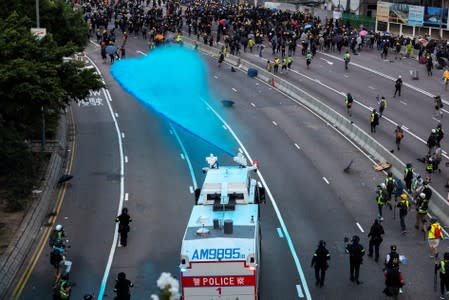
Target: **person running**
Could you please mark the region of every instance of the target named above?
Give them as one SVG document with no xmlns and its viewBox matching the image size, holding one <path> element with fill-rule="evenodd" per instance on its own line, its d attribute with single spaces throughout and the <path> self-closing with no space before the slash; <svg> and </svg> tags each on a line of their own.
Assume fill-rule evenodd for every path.
<svg viewBox="0 0 449 300">
<path fill-rule="evenodd" d="M 383 113 L 387 106 L 387 102 L 384 96 L 383 95 L 379 101 L 379 119 L 382 118 Z"/>
<path fill-rule="evenodd" d="M 346 253 L 349 254 L 350 266 L 350 281 L 354 282 L 355 281 L 358 285 L 362 283 L 359 279 L 360 267 L 363 261 L 363 256 L 365 255 L 365 251 L 364 247 L 360 244 L 360 240 L 359 236 L 355 235 L 354 235 L 351 241 L 351 243 L 346 246 Z"/>
<path fill-rule="evenodd" d="M 378 262 L 379 258 L 379 249 L 381 242 L 382 244 L 383 239 L 382 235 L 385 233 L 383 227 L 380 223 L 378 219 L 375 219 L 373 224 L 370 229 L 368 236 L 370 238 L 369 242 L 369 246 L 368 257 L 373 257 L 373 251 L 374 253 L 374 258 L 375 262 Z"/>
<path fill-rule="evenodd" d="M 393 98 L 394 97 L 395 99 L 397 92 L 399 97 L 401 96 L 401 91 L 403 82 L 402 79 L 401 75 L 399 75 L 395 82 L 395 90 Z"/>
<path fill-rule="evenodd" d="M 310 50 L 307 53 L 306 58 L 305 56 L 307 68 L 308 69 L 310 68 L 310 66 L 313 56 Z"/>
<path fill-rule="evenodd" d="M 440 271 L 440 299 L 446 299 L 445 296 L 445 290 L 447 294 L 448 292 L 449 294 L 449 252 L 445 252 L 443 258 L 439 263 L 435 265 L 435 275 L 438 270 Z"/>
<path fill-rule="evenodd" d="M 438 255 L 438 248 L 440 241 L 440 240 L 444 238 L 442 228 L 435 218 L 430 219 L 430 224 L 428 227 L 428 241 L 430 253 L 429 257 L 437 259 Z"/>
<path fill-rule="evenodd" d="M 346 53 L 344 55 L 345 70 L 348 70 L 348 66 L 350 62 L 351 56 L 350 52 L 348 51 L 346 51 Z"/>
<path fill-rule="evenodd" d="M 130 300 L 131 297 L 130 292 L 130 288 L 134 286 L 133 285 L 131 281 L 126 278 L 126 274 L 124 272 L 120 272 L 117 277 L 114 289 L 114 292 L 118 295 L 114 298 L 117 300 Z"/>
<path fill-rule="evenodd" d="M 130 229 L 129 223 L 133 221 L 132 220 L 128 213 L 128 210 L 126 207 L 122 208 L 122 212 L 115 220 L 115 222 L 119 222 L 118 231 L 120 235 L 120 240 L 119 247 L 121 246 L 126 247 L 127 245 L 127 236 Z"/>
<path fill-rule="evenodd" d="M 443 103 L 440 95 L 438 95 L 434 97 L 434 101 L 435 117 L 437 118 L 441 118 L 443 117 L 443 113 L 442 109 L 443 107 Z"/>
<path fill-rule="evenodd" d="M 447 88 L 449 83 L 449 71 L 447 67 L 443 73 L 442 79 L 443 79 L 445 85 L 445 89 L 447 92 Z"/>
<path fill-rule="evenodd" d="M 407 215 L 410 208 L 410 202 L 409 202 L 407 194 L 403 193 L 400 197 L 400 201 L 398 202 L 397 206 L 399 209 L 400 227 L 401 225 L 402 234 L 406 234 L 406 229 L 405 218 Z"/>
<path fill-rule="evenodd" d="M 345 98 L 345 102 L 347 110 L 347 112 L 350 118 L 352 116 L 352 112 L 351 109 L 352 111 L 353 98 L 351 94 L 349 93 L 348 92 Z"/>
<path fill-rule="evenodd" d="M 400 145 L 401 141 L 404 137 L 404 133 L 401 127 L 401 125 L 397 125 L 397 126 L 394 133 L 395 133 L 395 143 L 397 147 L 397 150 L 400 150 Z"/>
<path fill-rule="evenodd" d="M 404 170 L 404 181 L 406 185 L 407 192 L 410 194 L 412 192 L 411 189 L 412 182 L 414 174 L 414 171 L 411 163 L 408 163 L 407 162 L 406 167 Z"/>
<path fill-rule="evenodd" d="M 379 116 L 376 110 L 377 109 L 373 109 L 370 115 L 370 120 L 371 132 L 374 133 L 376 132 L 376 127 L 379 123 Z"/>
<path fill-rule="evenodd" d="M 426 194 L 422 192 L 421 192 L 415 200 L 416 210 L 416 217 L 415 228 L 424 232 L 425 224 L 427 220 L 427 215 L 428 205 L 429 201 L 426 198 Z"/>
<path fill-rule="evenodd" d="M 379 221 L 383 221 L 384 220 L 382 212 L 383 212 L 383 206 L 386 204 L 387 200 L 387 194 L 386 187 L 385 183 L 381 183 L 381 184 L 377 186 L 376 197 L 376 201 L 378 208 L 378 217 Z"/>
<path fill-rule="evenodd" d="M 330 261 L 330 256 L 329 252 L 326 248 L 326 244 L 325 241 L 321 240 L 320 239 L 318 247 L 313 256 L 311 263 L 311 267 L 314 267 L 315 270 L 316 286 L 323 287 L 324 283 L 326 270 L 327 270 L 329 266 L 328 263 L 329 259 Z"/>
</svg>

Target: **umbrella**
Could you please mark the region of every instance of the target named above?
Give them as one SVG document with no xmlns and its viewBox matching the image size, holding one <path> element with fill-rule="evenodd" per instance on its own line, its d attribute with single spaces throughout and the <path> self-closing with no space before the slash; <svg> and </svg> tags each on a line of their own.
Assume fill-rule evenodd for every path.
<svg viewBox="0 0 449 300">
<path fill-rule="evenodd" d="M 305 31 L 306 30 L 312 27 L 312 25 L 310 24 L 306 24 L 304 27 Z"/>
<path fill-rule="evenodd" d="M 364 36 L 368 35 L 368 31 L 365 30 L 361 30 L 359 33 L 360 36 Z"/>
<path fill-rule="evenodd" d="M 105 49 L 106 53 L 110 55 L 114 54 L 116 51 L 116 46 L 112 45 L 108 45 Z"/>
<path fill-rule="evenodd" d="M 156 40 L 162 41 L 164 39 L 164 35 L 162 34 L 156 34 L 155 37 Z"/>
</svg>

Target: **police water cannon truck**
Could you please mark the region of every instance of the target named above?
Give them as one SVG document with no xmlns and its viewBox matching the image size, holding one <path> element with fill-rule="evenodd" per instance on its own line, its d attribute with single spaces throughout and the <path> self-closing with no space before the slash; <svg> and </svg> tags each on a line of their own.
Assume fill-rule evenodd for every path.
<svg viewBox="0 0 449 300">
<path fill-rule="evenodd" d="M 257 170 L 257 165 L 248 166 L 246 158 L 240 152 L 234 159 L 238 166 L 219 166 L 217 158 L 211 154 L 206 160 L 210 166 L 202 169 L 206 175 L 202 188 L 195 191 L 195 203 L 183 239 L 180 258 L 181 283 L 183 300 L 252 300 L 259 299 L 259 283 L 261 256 L 261 233 L 259 221 L 260 214 L 259 204 L 265 202 L 265 191 L 261 184 L 251 177 Z"/>
</svg>

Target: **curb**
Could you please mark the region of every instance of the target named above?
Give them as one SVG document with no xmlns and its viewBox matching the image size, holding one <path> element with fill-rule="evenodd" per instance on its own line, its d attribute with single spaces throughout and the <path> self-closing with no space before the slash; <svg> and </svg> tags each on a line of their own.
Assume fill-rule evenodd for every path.
<svg viewBox="0 0 449 300">
<path fill-rule="evenodd" d="M 33 201 L 29 209 L 15 235 L 4 254 L 0 258 L 0 299 L 6 299 L 10 297 L 11 291 L 14 287 L 13 283 L 18 279 L 18 271 L 23 269 L 26 264 L 29 260 L 41 236 L 44 227 L 53 225 L 44 223 L 44 222 L 54 203 L 59 189 L 56 185 L 58 179 L 63 172 L 67 155 L 67 144 L 69 132 L 71 126 L 69 118 L 63 113 L 60 117 L 56 140 L 60 141 L 60 147 L 52 152 L 45 175 L 45 180 L 39 188 L 42 191 L 39 196 L 33 196 Z"/>
</svg>

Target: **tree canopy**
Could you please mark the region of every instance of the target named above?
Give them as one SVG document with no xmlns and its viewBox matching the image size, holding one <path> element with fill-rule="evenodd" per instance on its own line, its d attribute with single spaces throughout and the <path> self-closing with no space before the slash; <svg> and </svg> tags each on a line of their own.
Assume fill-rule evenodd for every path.
<svg viewBox="0 0 449 300">
<path fill-rule="evenodd" d="M 0 58 L 0 177 L 17 172 L 19 167 L 22 175 L 27 174 L 26 169 L 33 170 L 30 150 L 26 148 L 25 140 L 40 137 L 41 109 L 44 108 L 49 119 L 57 119 L 58 114 L 69 102 L 82 100 L 89 95 L 90 90 L 97 90 L 103 87 L 100 76 L 93 69 L 84 68 L 84 63 L 75 61 L 63 62 L 63 57 L 70 56 L 83 49 L 87 42 L 88 28 L 79 12 L 74 11 L 64 0 L 40 0 L 41 27 L 47 28 L 47 34 L 44 38 L 39 39 L 31 33 L 30 28 L 36 27 L 34 18 L 35 12 L 34 0 L 17 1 L 13 0 L 2 0 L 0 4 Z M 47 133 L 56 131 L 49 126 Z"/>
</svg>

